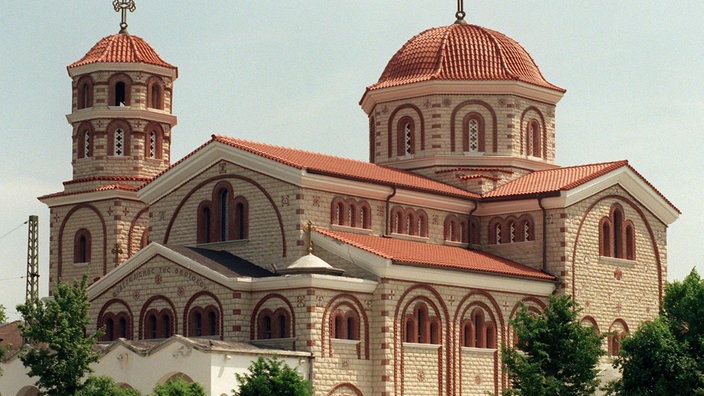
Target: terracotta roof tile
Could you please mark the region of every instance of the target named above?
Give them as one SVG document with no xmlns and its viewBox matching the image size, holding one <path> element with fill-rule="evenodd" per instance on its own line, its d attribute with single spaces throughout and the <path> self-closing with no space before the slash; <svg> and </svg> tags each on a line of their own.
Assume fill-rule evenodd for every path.
<svg viewBox="0 0 704 396">
<path fill-rule="evenodd" d="M 89 50 L 84 57 L 68 66 L 69 70 L 71 68 L 94 63 L 143 63 L 155 65 L 177 70 L 177 67 L 170 64 L 163 60 L 156 52 L 146 41 L 139 37 L 125 33 L 108 36 L 102 39 Z"/>
<path fill-rule="evenodd" d="M 372 90 L 432 80 L 516 80 L 562 92 L 566 91 L 550 83 L 544 78 L 530 55 L 520 44 L 502 33 L 474 25 L 462 24 L 453 25 L 429 29 L 410 39 L 392 58 L 388 63 L 378 82 L 367 89 Z"/>
<path fill-rule="evenodd" d="M 299 169 L 304 169 L 308 172 L 333 176 L 342 178 L 396 186 L 413 190 L 423 191 L 472 199 L 479 199 L 478 195 L 410 172 L 361 161 L 343 158 L 295 149 L 221 136 L 213 135 L 213 140 L 281 163 Z"/>
<path fill-rule="evenodd" d="M 434 267 L 441 267 L 453 269 L 547 280 L 551 281 L 556 279 L 551 275 L 521 264 L 488 254 L 483 252 L 456 247 L 402 240 L 377 236 L 364 235 L 321 229 L 316 229 L 316 232 L 392 261 L 397 264 L 401 264 Z"/>
<path fill-rule="evenodd" d="M 621 167 L 628 166 L 628 161 L 620 161 L 559 168 L 552 169 L 533 172 L 517 179 L 483 195 L 483 198 L 504 198 L 513 196 L 518 197 L 537 194 L 558 193 L 562 191 L 570 189 L 597 178 Z"/>
</svg>

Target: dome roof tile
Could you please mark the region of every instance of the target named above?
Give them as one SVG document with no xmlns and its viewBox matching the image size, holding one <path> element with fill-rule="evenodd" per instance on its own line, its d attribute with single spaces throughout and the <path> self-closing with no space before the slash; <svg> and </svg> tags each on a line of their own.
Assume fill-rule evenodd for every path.
<svg viewBox="0 0 704 396">
<path fill-rule="evenodd" d="M 519 81 L 562 92 L 566 91 L 550 83 L 544 78 L 530 55 L 518 42 L 499 32 L 478 26 L 466 24 L 453 24 L 453 25 L 428 29 L 412 38 L 396 53 L 388 63 L 378 82 L 367 89 L 372 90 L 433 80 L 468 80 L 473 81 L 510 80 Z"/>
<path fill-rule="evenodd" d="M 170 69 L 177 70 L 177 67 L 170 64 L 163 60 L 149 44 L 143 38 L 125 33 L 120 33 L 103 38 L 96 44 L 79 60 L 68 66 L 69 69 L 75 67 L 81 66 L 94 63 L 142 63 L 165 67 Z"/>
</svg>

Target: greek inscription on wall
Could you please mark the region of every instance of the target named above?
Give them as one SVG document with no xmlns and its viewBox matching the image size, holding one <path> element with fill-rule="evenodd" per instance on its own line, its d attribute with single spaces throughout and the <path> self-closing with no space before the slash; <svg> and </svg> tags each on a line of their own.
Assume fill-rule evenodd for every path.
<svg viewBox="0 0 704 396">
<path fill-rule="evenodd" d="M 203 290 L 208 290 L 208 286 L 202 277 L 184 268 L 175 266 L 163 266 L 159 267 L 143 268 L 134 272 L 127 277 L 114 288 L 112 293 L 113 297 L 116 297 L 128 287 L 132 282 L 148 278 L 154 279 L 154 283 L 159 284 L 168 280 L 169 279 L 179 278 L 192 284 Z"/>
</svg>

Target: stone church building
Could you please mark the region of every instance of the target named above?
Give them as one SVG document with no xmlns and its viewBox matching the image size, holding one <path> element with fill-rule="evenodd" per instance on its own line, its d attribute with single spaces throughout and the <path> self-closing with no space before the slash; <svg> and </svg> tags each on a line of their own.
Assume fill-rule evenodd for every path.
<svg viewBox="0 0 704 396">
<path fill-rule="evenodd" d="M 202 383 L 209 395 L 229 395 L 235 384 L 234 372 L 242 372 L 257 355 L 278 355 L 312 381 L 316 396 L 498 395 L 508 383 L 500 363 L 500 345 L 514 342 L 510 322 L 522 303 L 539 313 L 551 294 L 571 294 L 583 308 L 581 323 L 613 334 L 602 346 L 612 354 L 619 349 L 619 337 L 657 314 L 666 279 L 666 232 L 680 212 L 626 161 L 560 167 L 555 162 L 555 109 L 565 90 L 549 82 L 520 43 L 499 32 L 465 22 L 460 9 L 456 23 L 423 31 L 403 44 L 376 81 L 364 89 L 359 103 L 369 119 L 369 162 L 365 162 L 218 135 L 175 162 L 170 157 L 171 144 L 178 144 L 177 118 L 171 111 L 179 69 L 160 57 L 145 40 L 126 31 L 103 38 L 80 59 L 68 66 L 73 107 L 69 116 L 73 175 L 62 191 L 38 198 L 50 208 L 50 282 L 67 281 L 89 274 L 92 331 L 104 327 L 103 356 L 95 368 L 97 375 L 110 375 L 123 386 L 144 391 L 177 376 Z M 32 395 L 35 391 L 16 357 L 6 362 L 2 395 Z"/>
</svg>

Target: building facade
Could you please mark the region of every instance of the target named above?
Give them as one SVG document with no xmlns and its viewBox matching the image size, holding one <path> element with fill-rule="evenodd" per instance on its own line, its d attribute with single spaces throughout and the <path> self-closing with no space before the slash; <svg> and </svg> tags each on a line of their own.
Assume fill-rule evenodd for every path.
<svg viewBox="0 0 704 396">
<path fill-rule="evenodd" d="M 539 313 L 551 294 L 571 294 L 583 309 L 581 323 L 612 334 L 603 346 L 612 354 L 618 350 L 620 336 L 657 314 L 667 277 L 666 232 L 680 212 L 625 161 L 561 167 L 555 164 L 555 107 L 566 90 L 549 83 L 523 46 L 499 32 L 466 23 L 460 16 L 454 24 L 427 30 L 410 39 L 391 59 L 377 82 L 366 89 L 359 103 L 369 118 L 369 163 L 217 135 L 173 165 L 169 155 L 176 118 L 170 111 L 178 69 L 165 61 L 142 39 L 123 31 L 100 40 L 84 57 L 68 67 L 72 90 L 73 179 L 64 183 L 64 191 L 39 198 L 50 207 L 51 241 L 50 282 L 74 280 L 88 273 L 93 329 L 105 327 L 104 354 L 95 372 L 112 375 L 119 383 L 145 392 L 172 377 L 183 377 L 202 383 L 210 395 L 228 394 L 235 385 L 232 373 L 245 370 L 254 355 L 281 355 L 313 382 L 315 395 L 498 395 L 508 383 L 500 363 L 500 345 L 514 342 L 510 322 L 522 304 Z M 13 387 L 10 394 L 31 395 L 30 379 Z M 157 371 L 144 379 L 144 367 Z"/>
</svg>

